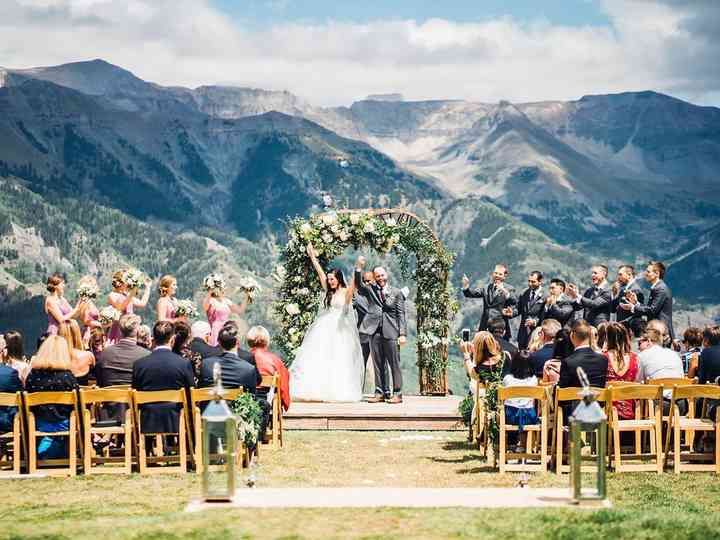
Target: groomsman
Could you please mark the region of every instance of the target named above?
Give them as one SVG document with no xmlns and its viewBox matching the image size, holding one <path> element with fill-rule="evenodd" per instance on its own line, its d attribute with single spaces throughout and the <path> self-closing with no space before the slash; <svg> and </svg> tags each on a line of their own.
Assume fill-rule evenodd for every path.
<svg viewBox="0 0 720 540">
<path fill-rule="evenodd" d="M 543 320 L 550 319 L 554 319 L 558 321 L 562 327 L 567 326 L 571 321 L 574 311 L 572 303 L 565 295 L 566 283 L 562 280 L 554 277 L 550 282 L 548 289 L 548 295 L 544 303 Z"/>
<path fill-rule="evenodd" d="M 605 265 L 597 265 L 592 267 L 591 272 L 591 279 L 592 285 L 579 297 L 579 291 L 576 285 L 572 284 L 567 287 L 568 295 L 573 302 L 575 311 L 583 310 L 583 314 L 582 318 L 592 326 L 597 327 L 600 323 L 609 322 L 612 308 L 612 296 L 609 285 L 607 281 L 608 269 Z"/>
<path fill-rule="evenodd" d="M 545 297 L 542 286 L 543 282 L 543 274 L 538 271 L 532 271 L 528 277 L 528 288 L 523 292 L 519 298 L 516 311 L 514 310 L 514 316 L 520 315 L 521 318 L 517 336 L 518 349 L 526 349 L 529 341 L 530 336 L 534 330 L 542 321 L 545 309 Z"/>
<path fill-rule="evenodd" d="M 488 324 L 491 319 L 500 318 L 504 319 L 505 325 L 505 330 L 504 339 L 509 340 L 511 335 L 510 330 L 509 319 L 512 317 L 513 309 L 517 302 L 514 289 L 505 283 L 508 274 L 507 267 L 502 264 L 496 265 L 492 274 L 492 282 L 488 284 L 486 288 L 474 289 L 470 289 L 470 279 L 464 274 L 462 280 L 463 295 L 467 298 L 482 298 L 484 303 L 481 318 L 478 327 L 478 331 L 488 330 Z"/>
<path fill-rule="evenodd" d="M 369 306 L 368 299 L 364 296 L 356 293 L 353 299 L 353 306 L 356 312 L 358 330 L 361 326 L 363 321 L 369 310 Z M 365 367 L 367 367 L 367 362 L 371 352 L 370 335 L 360 333 L 359 336 Z M 375 284 L 373 272 L 367 272 L 362 273 L 362 281 L 364 285 L 371 286 Z"/>
<path fill-rule="evenodd" d="M 613 296 L 612 307 L 616 317 L 616 321 L 622 323 L 626 328 L 632 332 L 635 337 L 639 337 L 642 330 L 642 316 L 633 314 L 630 310 L 623 309 L 622 304 L 628 302 L 624 299 L 628 292 L 633 292 L 641 305 L 644 300 L 644 295 L 641 289 L 637 283 L 634 267 L 630 265 L 623 265 L 618 270 L 616 283 L 612 287 L 612 292 Z"/>
<path fill-rule="evenodd" d="M 672 291 L 663 280 L 666 271 L 666 267 L 662 262 L 656 261 L 651 261 L 648 265 L 645 271 L 645 279 L 651 286 L 650 291 L 650 295 L 648 304 L 643 304 L 638 296 L 632 292 L 628 292 L 625 297 L 628 302 L 620 304 L 622 308 L 629 311 L 636 316 L 646 316 L 648 321 L 657 319 L 665 323 L 668 329 L 671 339 L 674 339 L 673 321 L 672 320 L 673 304 Z"/>
</svg>

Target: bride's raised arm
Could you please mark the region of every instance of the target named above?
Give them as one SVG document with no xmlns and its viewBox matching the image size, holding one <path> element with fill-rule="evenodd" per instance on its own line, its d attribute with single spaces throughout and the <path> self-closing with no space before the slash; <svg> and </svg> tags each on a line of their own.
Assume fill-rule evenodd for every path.
<svg viewBox="0 0 720 540">
<path fill-rule="evenodd" d="M 311 261 L 320 281 L 323 290 L 327 291 L 327 282 L 326 275 L 318 261 L 315 252 L 314 248 L 311 242 L 308 242 L 307 248 L 307 252 Z"/>
</svg>

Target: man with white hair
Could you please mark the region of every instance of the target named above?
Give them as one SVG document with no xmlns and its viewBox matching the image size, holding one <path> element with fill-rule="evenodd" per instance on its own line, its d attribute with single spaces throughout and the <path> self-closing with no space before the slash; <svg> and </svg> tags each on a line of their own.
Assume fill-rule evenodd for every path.
<svg viewBox="0 0 720 540">
<path fill-rule="evenodd" d="M 211 338 L 211 327 L 209 323 L 205 321 L 200 320 L 193 323 L 191 327 L 191 332 L 192 340 L 190 341 L 189 348 L 193 355 L 194 356 L 198 356 L 200 360 L 213 356 L 217 356 L 223 352 L 220 347 L 214 347 L 208 344 Z"/>
</svg>

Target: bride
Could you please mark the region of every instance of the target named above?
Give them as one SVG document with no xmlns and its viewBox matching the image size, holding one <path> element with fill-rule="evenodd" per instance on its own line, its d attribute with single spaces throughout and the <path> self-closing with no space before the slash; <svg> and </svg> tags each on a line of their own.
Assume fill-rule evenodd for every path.
<svg viewBox="0 0 720 540">
<path fill-rule="evenodd" d="M 347 287 L 342 271 L 336 267 L 325 274 L 318 261 L 313 245 L 308 243 L 307 252 L 316 271 L 325 294 L 323 306 L 306 334 L 290 369 L 291 375 L 290 389 L 293 399 L 305 401 L 346 402 L 362 401 L 363 359 L 357 328 L 357 320 L 352 304 L 355 287 L 354 280 Z"/>
</svg>

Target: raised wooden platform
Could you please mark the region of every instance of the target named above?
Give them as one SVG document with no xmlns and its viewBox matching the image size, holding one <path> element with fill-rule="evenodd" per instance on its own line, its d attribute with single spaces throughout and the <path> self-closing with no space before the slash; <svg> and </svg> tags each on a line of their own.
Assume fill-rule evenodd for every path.
<svg viewBox="0 0 720 540">
<path fill-rule="evenodd" d="M 430 430 L 464 430 L 457 409 L 461 398 L 457 396 L 434 397 L 426 396 L 404 396 L 403 403 L 394 405 L 386 403 L 333 403 L 293 402 L 288 412 L 284 413 L 284 428 L 292 430 Z"/>
</svg>

